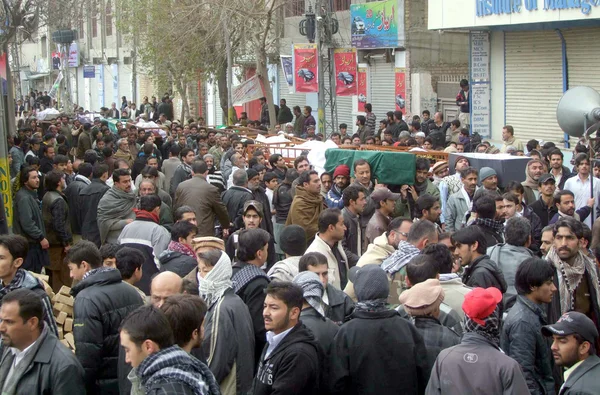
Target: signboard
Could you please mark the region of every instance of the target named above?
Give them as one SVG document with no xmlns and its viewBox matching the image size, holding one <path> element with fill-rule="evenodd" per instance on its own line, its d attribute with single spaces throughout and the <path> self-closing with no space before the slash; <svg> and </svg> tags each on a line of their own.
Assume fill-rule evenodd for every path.
<svg viewBox="0 0 600 395">
<path fill-rule="evenodd" d="M 294 84 L 295 92 L 300 93 L 309 93 L 318 92 L 318 73 L 317 44 L 293 44 L 293 56 Z"/>
<path fill-rule="evenodd" d="M 289 89 L 289 93 L 294 93 L 293 68 L 293 63 L 292 56 L 280 56 L 281 63 L 283 72 Z"/>
<path fill-rule="evenodd" d="M 59 52 L 52 52 L 51 57 L 52 55 L 52 70 L 59 70 L 61 65 L 61 53 Z"/>
<path fill-rule="evenodd" d="M 357 94 L 357 67 L 356 48 L 339 48 L 334 50 L 334 59 L 336 78 L 336 96 L 352 96 Z"/>
<path fill-rule="evenodd" d="M 92 79 L 95 78 L 95 66 L 93 65 L 85 65 L 87 66 L 83 66 L 83 77 Z"/>
<path fill-rule="evenodd" d="M 571 9 L 579 11 L 584 15 L 590 15 L 592 9 L 600 6 L 600 2 L 596 0 L 589 0 L 585 1 L 579 0 L 570 1 L 552 0 L 514 0 L 511 2 L 503 2 L 484 0 L 476 0 L 475 3 L 477 17 L 483 17 L 491 15 L 514 14 L 518 14 L 525 11 L 527 12 L 550 11 L 567 10 Z"/>
<path fill-rule="evenodd" d="M 470 99 L 471 103 L 470 116 L 470 127 L 471 133 L 477 133 L 483 137 L 491 137 L 491 104 L 490 100 L 491 96 L 490 85 L 490 45 L 489 34 L 486 32 L 470 32 Z"/>
<path fill-rule="evenodd" d="M 351 41 L 353 47 L 364 49 L 383 48 L 396 48 L 404 45 L 404 24 L 402 23 L 404 19 L 404 0 L 385 0 L 387 1 L 370 2 L 359 4 L 352 4 L 350 7 L 351 16 L 350 20 L 351 28 Z"/>
<path fill-rule="evenodd" d="M 99 66 L 98 64 L 98 93 L 99 101 L 98 106 L 100 107 L 104 107 L 105 105 L 105 100 L 104 79 L 104 67 L 101 63 Z"/>
<path fill-rule="evenodd" d="M 256 75 L 236 86 L 232 87 L 232 98 L 234 106 L 238 106 L 243 104 L 260 98 L 264 96 L 264 92 L 262 88 L 262 85 L 258 77 Z"/>
<path fill-rule="evenodd" d="M 406 68 L 395 68 L 395 99 L 396 111 L 401 111 L 404 115 L 406 112 Z"/>
<path fill-rule="evenodd" d="M 68 67 L 75 68 L 79 66 L 79 56 L 78 45 L 75 41 L 73 44 L 72 42 L 69 48 L 68 63 Z"/>
<path fill-rule="evenodd" d="M 358 83 L 357 89 L 358 101 L 358 112 L 366 112 L 364 107 L 366 103 L 368 103 L 369 98 L 368 95 L 368 88 L 367 67 L 358 67 L 357 77 Z"/>
</svg>

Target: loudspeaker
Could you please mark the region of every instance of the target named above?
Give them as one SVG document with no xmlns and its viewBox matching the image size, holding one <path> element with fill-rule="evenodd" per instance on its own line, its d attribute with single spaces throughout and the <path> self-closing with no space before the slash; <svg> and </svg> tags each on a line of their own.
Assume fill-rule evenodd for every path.
<svg viewBox="0 0 600 395">
<path fill-rule="evenodd" d="M 582 137 L 584 134 L 588 136 L 600 129 L 600 93 L 590 87 L 583 86 L 579 86 L 568 90 L 560 100 L 557 106 L 557 120 L 559 125 L 563 131 L 572 137 Z"/>
</svg>

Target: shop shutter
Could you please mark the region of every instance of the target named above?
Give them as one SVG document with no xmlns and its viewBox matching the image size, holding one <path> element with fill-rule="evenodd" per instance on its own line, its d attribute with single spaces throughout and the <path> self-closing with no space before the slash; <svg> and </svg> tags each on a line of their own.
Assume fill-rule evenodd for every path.
<svg viewBox="0 0 600 395">
<path fill-rule="evenodd" d="M 562 84 L 562 53 L 560 40 L 555 31 L 546 30 L 542 31 L 522 31 L 505 33 L 505 96 L 506 124 L 514 126 L 515 136 L 524 144 L 531 139 L 551 141 L 558 145 L 563 143 L 564 135 L 556 120 L 556 107 L 563 93 Z M 494 131 L 494 135 L 500 135 L 500 131 Z"/>
<path fill-rule="evenodd" d="M 293 111 L 293 106 L 298 106 L 302 109 L 306 104 L 306 94 L 302 93 L 299 94 L 295 93 L 290 93 L 290 89 L 288 85 L 281 65 L 279 65 L 278 70 L 279 76 L 278 81 L 279 79 L 279 97 L 285 99 L 288 107 Z M 317 109 L 313 109 L 313 114 L 316 118 Z"/>
<path fill-rule="evenodd" d="M 566 42 L 568 63 L 568 73 L 569 89 L 578 86 L 589 86 L 600 92 L 600 77 L 597 55 L 600 51 L 600 40 L 596 39 L 600 37 L 600 27 L 587 28 L 564 29 L 563 33 Z"/>
<path fill-rule="evenodd" d="M 382 59 L 378 59 L 371 63 L 370 70 L 370 76 L 368 101 L 372 104 L 373 113 L 377 116 L 376 128 L 379 127 L 379 121 L 387 118 L 385 114 L 389 111 L 395 111 L 395 78 L 394 63 L 387 63 Z"/>
<path fill-rule="evenodd" d="M 334 125 L 335 132 L 339 132 L 339 124 L 346 123 L 349 127 L 351 129 L 355 122 L 356 114 L 353 114 L 352 102 L 353 96 L 336 96 L 337 125 Z"/>
</svg>

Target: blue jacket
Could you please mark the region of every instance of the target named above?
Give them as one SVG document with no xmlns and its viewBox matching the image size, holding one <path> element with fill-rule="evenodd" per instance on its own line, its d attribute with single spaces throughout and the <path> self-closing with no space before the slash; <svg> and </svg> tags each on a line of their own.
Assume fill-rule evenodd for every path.
<svg viewBox="0 0 600 395">
<path fill-rule="evenodd" d="M 341 190 L 334 184 L 331 188 L 327 194 L 325 201 L 328 208 L 337 208 L 342 209 L 344 208 L 343 195 L 343 191 Z"/>
</svg>

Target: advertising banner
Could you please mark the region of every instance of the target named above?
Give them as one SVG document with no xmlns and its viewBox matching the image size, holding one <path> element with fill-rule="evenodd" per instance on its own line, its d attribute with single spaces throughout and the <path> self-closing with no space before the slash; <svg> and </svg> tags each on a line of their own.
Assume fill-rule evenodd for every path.
<svg viewBox="0 0 600 395">
<path fill-rule="evenodd" d="M 401 111 L 404 115 L 406 112 L 406 77 L 405 68 L 395 68 L 395 97 L 396 111 Z"/>
<path fill-rule="evenodd" d="M 292 56 L 285 56 L 281 55 L 280 58 L 282 67 L 286 80 L 289 89 L 289 93 L 293 93 L 294 85 L 293 63 Z"/>
<path fill-rule="evenodd" d="M 259 99 L 264 96 L 264 92 L 262 88 L 262 85 L 258 77 L 256 75 L 236 86 L 232 87 L 232 98 L 234 106 L 238 106 L 250 101 Z"/>
<path fill-rule="evenodd" d="M 61 53 L 59 52 L 52 52 L 51 56 L 52 58 L 52 69 L 55 70 L 59 70 L 61 66 Z"/>
<path fill-rule="evenodd" d="M 68 67 L 72 68 L 75 67 L 75 68 L 79 66 L 79 56 L 78 45 L 75 41 L 73 44 L 72 42 L 69 48 L 68 63 Z"/>
<path fill-rule="evenodd" d="M 367 67 L 358 67 L 357 78 L 358 84 L 357 88 L 358 102 L 358 112 L 366 112 L 364 105 L 368 102 L 368 98 L 367 71 Z"/>
<path fill-rule="evenodd" d="M 83 66 L 83 77 L 92 79 L 95 78 L 95 66 L 93 65 L 85 65 L 87 66 Z"/>
<path fill-rule="evenodd" d="M 383 48 L 396 48 L 403 45 L 404 31 L 403 24 L 399 23 L 404 19 L 404 0 L 388 0 L 384 1 L 370 2 L 359 4 L 353 4 L 350 6 L 351 18 L 351 38 L 352 46 L 356 48 L 366 49 Z"/>
<path fill-rule="evenodd" d="M 295 92 L 300 93 L 309 93 L 318 92 L 318 75 L 317 44 L 293 44 L 293 60 L 294 84 Z"/>
<path fill-rule="evenodd" d="M 357 69 L 356 48 L 338 48 L 334 50 L 334 59 L 336 78 L 336 96 L 352 96 L 357 94 Z"/>
</svg>

